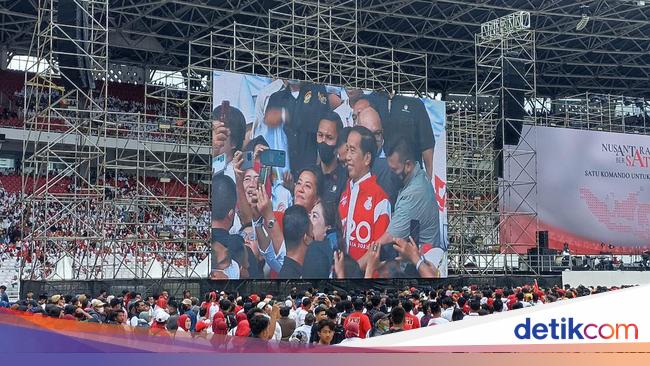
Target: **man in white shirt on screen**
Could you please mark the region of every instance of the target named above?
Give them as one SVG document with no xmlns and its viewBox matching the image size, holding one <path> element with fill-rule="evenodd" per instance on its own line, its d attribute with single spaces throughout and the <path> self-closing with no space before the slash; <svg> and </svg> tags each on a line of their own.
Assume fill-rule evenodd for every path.
<svg viewBox="0 0 650 366">
<path fill-rule="evenodd" d="M 286 134 L 283 128 L 283 124 L 276 126 L 270 126 L 265 123 L 265 116 L 266 110 L 270 96 L 286 87 L 286 82 L 281 79 L 276 79 L 259 91 L 255 104 L 255 121 L 253 125 L 251 139 L 260 136 L 264 137 L 270 149 L 287 151 L 288 143 Z M 289 171 L 290 164 L 288 153 L 286 156 L 286 164 L 284 168 L 276 168 L 279 180 L 282 181 L 285 173 Z"/>
</svg>

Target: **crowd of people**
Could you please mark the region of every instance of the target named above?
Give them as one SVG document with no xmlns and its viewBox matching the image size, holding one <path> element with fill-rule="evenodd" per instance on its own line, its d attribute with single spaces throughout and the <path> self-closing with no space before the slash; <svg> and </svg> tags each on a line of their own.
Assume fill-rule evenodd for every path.
<svg viewBox="0 0 650 366">
<path fill-rule="evenodd" d="M 200 300 L 187 290 L 178 297 L 173 296 L 166 290 L 153 294 L 143 294 L 126 290 L 114 295 L 102 290 L 97 294 L 42 294 L 26 293 L 23 299 L 10 304 L 0 285 L 0 305 L 17 312 L 81 322 L 108 324 L 128 330 L 159 336 L 174 336 L 185 332 L 194 337 L 210 337 L 214 335 L 227 335 L 235 337 L 249 337 L 302 344 L 334 345 L 361 339 L 460 321 L 469 321 L 477 317 L 560 301 L 617 289 L 602 287 L 560 287 L 540 288 L 537 283 L 514 288 L 497 288 L 489 286 L 441 287 L 436 289 L 408 287 L 402 289 L 351 291 L 311 288 L 306 291 L 291 290 L 288 294 L 247 294 L 225 291 L 210 291 Z"/>
<path fill-rule="evenodd" d="M 107 177 L 106 184 L 113 187 L 110 191 L 111 200 L 92 202 L 87 206 L 68 207 L 56 200 L 31 202 L 28 206 L 19 200 L 20 193 L 7 190 L 0 184 L 0 255 L 3 260 L 25 260 L 25 269 L 41 271 L 36 276 L 42 275 L 47 278 L 55 269 L 55 262 L 62 251 L 74 259 L 72 271 L 81 273 L 82 277 L 102 277 L 103 265 L 112 265 L 95 259 L 111 254 L 119 258 L 126 257 L 144 264 L 154 260 L 181 268 L 195 266 L 206 258 L 208 251 L 207 243 L 210 233 L 210 214 L 205 193 L 196 195 L 196 204 L 169 206 L 166 210 L 162 207 L 132 207 L 128 203 L 139 194 L 144 195 L 143 188 L 134 178 L 119 174 L 115 177 Z M 37 238 L 47 236 L 50 243 L 56 241 L 56 245 L 47 245 L 45 240 L 21 239 L 30 235 Z M 158 186 L 148 186 L 146 189 L 162 196 Z M 66 192 L 70 193 L 79 188 L 70 183 Z M 102 229 L 92 230 L 93 226 Z M 24 215 L 25 224 L 21 223 Z M 135 263 L 124 263 L 131 266 Z"/>
<path fill-rule="evenodd" d="M 159 142 L 205 144 L 209 143 L 209 128 L 207 124 L 194 121 L 190 122 L 190 133 L 186 130 L 185 111 L 174 102 L 163 103 L 162 98 L 148 97 L 145 109 L 145 93 L 143 88 L 125 83 L 110 83 L 106 100 L 106 135 L 110 136 Z M 28 128 L 47 131 L 62 132 L 69 130 L 72 126 L 85 133 L 96 135 L 104 135 L 104 131 L 97 116 L 79 115 L 75 108 L 77 101 L 68 99 L 61 99 L 61 92 L 58 88 L 38 90 L 38 98 L 31 87 L 16 88 L 14 82 L 4 87 L 0 86 L 0 95 L 4 94 L 7 100 L 6 105 L 0 106 L 0 126 L 22 128 L 26 119 L 35 121 L 36 125 Z M 57 105 L 57 110 L 47 124 L 45 118 L 33 119 L 36 110 L 43 111 L 51 103 Z M 99 97 L 101 88 L 99 84 L 93 99 L 96 107 L 87 106 L 81 109 L 92 110 L 103 105 L 103 99 Z M 24 74 L 16 72 L 6 71 L 0 74 L 13 80 L 18 77 L 22 85 Z M 168 90 L 165 95 L 171 100 L 184 98 L 179 92 Z M 28 95 L 27 119 L 24 115 L 24 95 Z M 162 124 L 170 127 L 161 128 Z M 129 92 L 134 88 L 134 93 Z M 63 121 L 68 119 L 69 123 Z"/>
<path fill-rule="evenodd" d="M 274 80 L 258 93 L 255 103 L 256 114 L 249 118 L 228 100 L 216 101 L 213 117 L 212 247 L 214 256 L 212 278 L 351 278 L 440 277 L 440 267 L 445 267 L 445 244 L 441 237 L 438 200 L 432 182 L 432 163 L 434 140 L 431 121 L 423 101 L 416 98 L 377 92 L 367 93 L 360 90 L 335 88 L 289 80 Z M 268 149 L 286 152 L 283 164 L 269 166 L 262 157 Z M 233 88 L 215 82 L 222 95 Z"/>
</svg>

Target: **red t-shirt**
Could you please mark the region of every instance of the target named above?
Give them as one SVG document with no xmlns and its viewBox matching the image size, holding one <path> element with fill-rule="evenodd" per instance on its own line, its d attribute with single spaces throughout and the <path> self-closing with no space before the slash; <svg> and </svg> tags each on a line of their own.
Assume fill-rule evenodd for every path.
<svg viewBox="0 0 650 366">
<path fill-rule="evenodd" d="M 381 187 L 377 184 L 375 176 L 370 176 L 359 183 L 355 202 L 351 202 L 353 198 L 350 182 L 346 185 L 346 189 L 343 193 L 339 205 L 339 211 L 348 249 L 348 253 L 353 259 L 358 260 L 367 252 L 370 243 L 377 240 L 382 236 L 389 226 L 391 209 L 388 197 Z M 347 214 L 351 208 L 351 215 Z"/>
<path fill-rule="evenodd" d="M 415 329 L 420 327 L 420 323 L 418 318 L 410 312 L 407 312 L 405 318 L 404 326 L 403 328 L 404 330 L 408 330 Z"/>
<path fill-rule="evenodd" d="M 359 324 L 359 337 L 365 340 L 367 332 L 371 329 L 371 324 L 369 319 L 367 315 L 359 311 L 355 311 L 347 317 L 344 323 L 345 328 L 349 322 L 355 322 Z"/>
</svg>

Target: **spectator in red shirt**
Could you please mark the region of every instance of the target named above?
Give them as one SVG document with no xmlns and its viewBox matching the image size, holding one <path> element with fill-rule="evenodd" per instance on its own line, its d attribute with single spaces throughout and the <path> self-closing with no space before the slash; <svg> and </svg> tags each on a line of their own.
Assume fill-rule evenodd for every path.
<svg viewBox="0 0 650 366">
<path fill-rule="evenodd" d="M 411 300 L 403 300 L 402 305 L 406 313 L 405 318 L 404 325 L 403 329 L 406 330 L 415 329 L 420 327 L 420 322 L 417 316 L 413 315 L 412 312 L 414 306 Z"/>
<path fill-rule="evenodd" d="M 355 322 L 359 324 L 359 337 L 363 339 L 367 336 L 366 335 L 371 328 L 371 324 L 369 319 L 367 315 L 362 313 L 364 306 L 364 301 L 359 298 L 354 301 L 354 311 L 346 319 L 344 323 L 345 328 L 349 322 Z"/>
</svg>

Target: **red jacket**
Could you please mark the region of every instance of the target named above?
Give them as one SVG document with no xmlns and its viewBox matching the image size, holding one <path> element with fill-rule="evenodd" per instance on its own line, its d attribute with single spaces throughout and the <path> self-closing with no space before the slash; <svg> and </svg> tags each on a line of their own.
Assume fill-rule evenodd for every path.
<svg viewBox="0 0 650 366">
<path fill-rule="evenodd" d="M 349 180 L 346 189 L 343 193 L 339 205 L 339 213 L 342 219 L 342 226 L 344 229 L 348 254 L 355 260 L 359 260 L 367 251 L 370 244 L 381 237 L 389 226 L 391 209 L 388 197 L 381 187 L 378 184 L 375 177 L 368 175 L 360 180 L 356 185 L 355 190 L 350 189 L 352 188 Z M 352 201 L 356 196 L 356 200 Z"/>
</svg>

